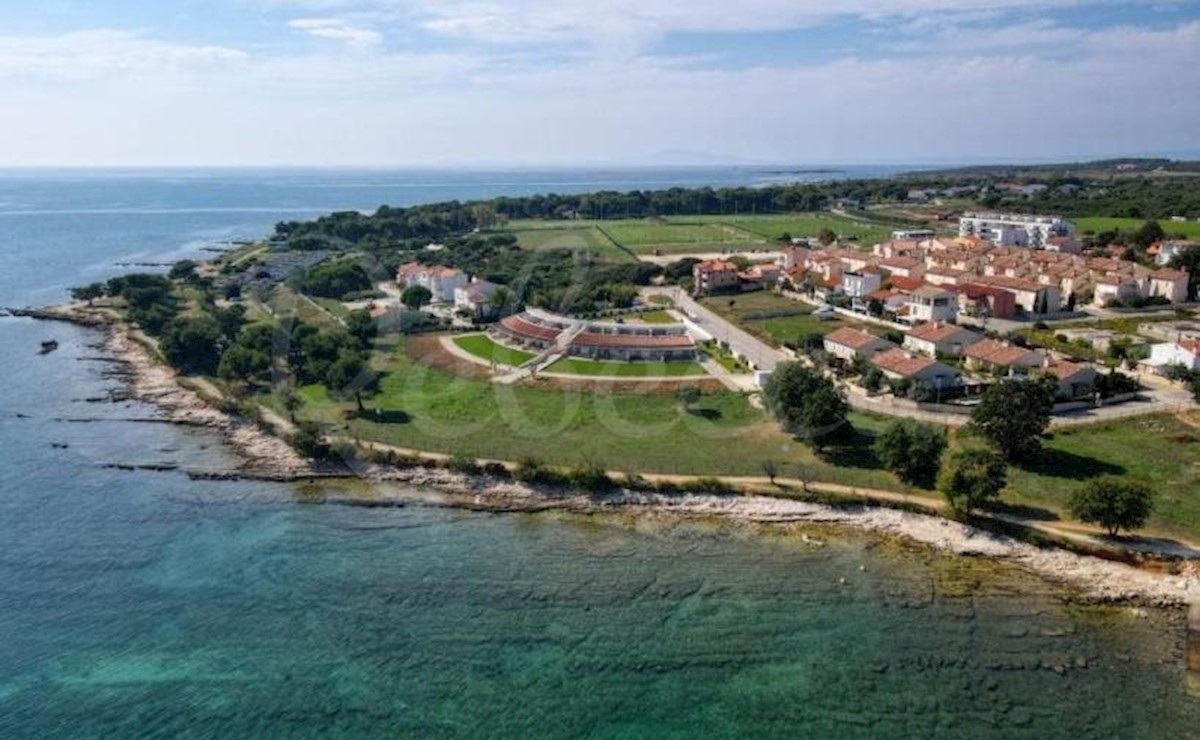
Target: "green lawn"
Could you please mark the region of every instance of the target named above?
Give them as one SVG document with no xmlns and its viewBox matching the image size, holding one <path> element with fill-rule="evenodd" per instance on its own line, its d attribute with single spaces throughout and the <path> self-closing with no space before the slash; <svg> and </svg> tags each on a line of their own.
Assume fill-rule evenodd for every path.
<svg viewBox="0 0 1200 740">
<path fill-rule="evenodd" d="M 758 235 L 772 241 L 778 240 L 785 233 L 795 237 L 815 237 L 824 229 L 828 228 L 844 238 L 853 239 L 867 246 L 889 239 L 893 227 L 870 223 L 865 223 L 832 214 L 813 213 L 784 216 L 770 216 L 727 218 L 727 223 L 741 229 Z"/>
<path fill-rule="evenodd" d="M 814 309 L 811 305 L 791 299 L 770 291 L 759 291 L 731 296 L 711 296 L 699 300 L 703 305 L 728 319 L 755 336 L 778 345 L 788 342 L 794 342 L 801 334 L 812 333 L 826 334 L 847 323 L 841 320 L 821 320 L 811 315 Z M 767 318 L 759 316 L 762 312 L 787 311 L 790 315 Z"/>
<path fill-rule="evenodd" d="M 601 231 L 590 223 L 560 222 L 558 227 L 550 227 L 547 222 L 516 222 L 517 227 L 509 231 L 518 238 L 518 243 L 523 249 L 534 250 L 546 250 L 550 249 L 587 250 L 601 260 L 616 262 L 633 262 L 634 257 L 618 246 Z"/>
<path fill-rule="evenodd" d="M 851 459 L 858 467 L 836 467 L 815 457 L 809 450 L 788 437 L 742 394 L 727 392 L 706 395 L 689 411 L 671 394 L 641 394 L 599 391 L 587 393 L 525 385 L 505 385 L 455 376 L 418 364 L 406 355 L 401 341 L 376 361 L 383 374 L 378 395 L 367 400 L 369 409 L 379 409 L 388 421 L 345 419 L 354 406 L 353 400 L 332 399 L 324 388 L 311 385 L 300 390 L 306 404 L 299 416 L 329 423 L 358 438 L 436 452 L 461 452 L 479 457 L 515 460 L 531 454 L 551 464 L 570 465 L 591 461 L 615 470 L 706 475 L 719 474 L 761 475 L 761 462 L 768 459 L 783 462 L 785 475 L 801 464 L 821 479 L 861 486 L 898 487 L 894 477 L 879 469 L 865 445 L 854 446 Z M 854 414 L 853 424 L 871 429 L 873 421 Z"/>
<path fill-rule="evenodd" d="M 517 349 L 498 344 L 485 334 L 472 334 L 454 338 L 455 344 L 464 350 L 486 361 L 516 367 L 520 366 L 533 359 L 537 355 Z"/>
<path fill-rule="evenodd" d="M 1147 220 L 1138 218 L 1095 217 L 1085 217 L 1073 220 L 1080 232 L 1100 232 L 1112 230 L 1119 230 L 1130 234 L 1143 226 Z M 1193 221 L 1183 222 L 1173 222 L 1169 219 L 1161 219 L 1157 221 L 1168 236 L 1181 236 L 1185 238 L 1200 238 L 1200 222 Z"/>
<path fill-rule="evenodd" d="M 708 376 L 701 364 L 691 361 L 647 362 L 627 362 L 597 361 L 581 358 L 569 357 L 558 360 L 544 370 L 549 373 L 560 373 L 585 376 L 635 378 Z"/>
<path fill-rule="evenodd" d="M 1147 483 L 1159 494 L 1159 506 L 1150 523 L 1151 527 L 1162 532 L 1200 539 L 1200 431 L 1168 415 L 1155 415 L 1058 430 L 1045 446 L 1049 454 L 1043 462 L 1026 470 L 1014 468 L 1010 471 L 1010 484 L 1002 499 L 1015 503 L 1048 508 L 1057 512 L 1064 510 L 1069 493 L 1090 478 L 1107 473 L 1129 476 Z"/>
<path fill-rule="evenodd" d="M 647 311 L 635 314 L 626 320 L 635 321 L 648 324 L 675 324 L 680 323 L 679 318 L 665 310 L 656 310 L 652 311 Z"/>
</svg>

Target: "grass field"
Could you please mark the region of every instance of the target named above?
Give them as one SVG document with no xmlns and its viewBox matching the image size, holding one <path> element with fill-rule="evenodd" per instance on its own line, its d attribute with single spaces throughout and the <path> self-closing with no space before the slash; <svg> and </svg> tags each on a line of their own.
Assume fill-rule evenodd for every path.
<svg viewBox="0 0 1200 740">
<path fill-rule="evenodd" d="M 1136 218 L 1097 217 L 1085 217 L 1073 220 L 1080 232 L 1100 232 L 1112 230 L 1119 230 L 1130 234 L 1143 226 L 1147 220 Z M 1200 238 L 1200 222 L 1190 221 L 1185 223 L 1173 222 L 1167 219 L 1157 221 L 1168 236 L 1178 236 L 1186 238 Z"/>
<path fill-rule="evenodd" d="M 843 238 L 854 239 L 866 246 L 888 240 L 893 227 L 861 222 L 835 215 L 815 213 L 786 216 L 741 217 L 728 219 L 727 223 L 738 228 L 758 235 L 772 241 L 778 240 L 785 232 L 794 237 L 816 237 L 822 230 L 828 228 Z"/>
<path fill-rule="evenodd" d="M 759 291 L 732 296 L 711 296 L 699 300 L 703 305 L 733 322 L 750 333 L 774 344 L 781 345 L 785 342 L 793 342 L 803 333 L 828 333 L 848 322 L 841 320 L 823 321 L 811 315 L 814 307 L 768 291 Z M 798 312 L 792 315 L 769 318 L 754 318 L 755 314 L 773 311 Z"/>
<path fill-rule="evenodd" d="M 1009 487 L 1003 495 L 1005 501 L 1049 509 L 1056 512 L 1064 511 L 1069 494 L 1089 479 L 1104 474 L 1126 475 L 1149 484 L 1159 495 L 1158 507 L 1149 525 L 1160 532 L 1200 539 L 1200 431 L 1167 414 L 1133 418 L 1060 430 L 1046 443 L 1047 457 L 1043 462 L 1026 470 L 1010 469 Z"/>
<path fill-rule="evenodd" d="M 680 322 L 679 318 L 665 310 L 653 310 L 639 313 L 627 319 L 629 321 L 650 324 L 675 324 Z"/>
<path fill-rule="evenodd" d="M 844 237 L 869 245 L 889 238 L 892 227 L 886 224 L 859 221 L 830 213 L 811 213 L 767 216 L 732 215 L 676 216 L 658 220 L 644 219 L 582 220 L 521 220 L 512 222 L 507 230 L 517 235 L 521 246 L 528 249 L 544 249 L 558 247 L 573 249 L 588 249 L 606 258 L 629 260 L 629 252 L 640 255 L 661 254 L 678 254 L 770 249 L 785 232 L 793 236 L 817 236 L 821 230 L 827 228 Z"/>
<path fill-rule="evenodd" d="M 479 457 L 515 460 L 531 455 L 551 464 L 570 465 L 591 461 L 613 470 L 690 474 L 761 475 L 762 460 L 779 460 L 788 476 L 801 465 L 819 478 L 859 486 L 897 487 L 894 477 L 880 469 L 869 449 L 869 436 L 835 459 L 851 467 L 836 467 L 815 457 L 808 449 L 792 440 L 741 394 L 726 392 L 706 395 L 688 411 L 672 394 L 588 393 L 516 385 L 512 386 L 460 377 L 419 364 L 405 353 L 403 338 L 392 345 L 380 343 L 379 369 L 383 372 L 378 395 L 366 400 L 370 409 L 379 409 L 391 423 L 346 418 L 355 402 L 333 399 L 322 386 L 305 386 L 300 392 L 306 403 L 300 417 L 320 420 L 359 438 L 436 452 L 461 452 Z M 853 414 L 852 423 L 870 433 L 880 425 L 879 420 Z"/>
<path fill-rule="evenodd" d="M 545 369 L 545 372 L 586 376 L 636 378 L 708 376 L 706 372 L 698 363 L 690 361 L 646 362 L 623 362 L 597 361 L 581 358 L 570 357 L 558 360 Z"/>
<path fill-rule="evenodd" d="M 530 250 L 565 249 L 574 251 L 587 250 L 599 259 L 615 262 L 629 262 L 634 260 L 633 256 L 618 246 L 596 227 L 591 225 L 586 225 L 563 227 L 549 227 L 546 222 L 518 222 L 525 227 L 512 230 L 522 248 Z"/>
<path fill-rule="evenodd" d="M 455 344 L 464 350 L 486 361 L 517 367 L 522 365 L 534 358 L 534 354 L 498 344 L 485 334 L 474 334 L 454 338 Z"/>
</svg>

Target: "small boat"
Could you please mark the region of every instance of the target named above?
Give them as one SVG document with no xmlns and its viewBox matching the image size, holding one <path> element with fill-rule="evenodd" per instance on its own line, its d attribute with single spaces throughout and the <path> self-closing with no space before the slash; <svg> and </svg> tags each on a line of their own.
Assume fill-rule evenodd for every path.
<svg viewBox="0 0 1200 740">
<path fill-rule="evenodd" d="M 41 350 L 39 354 L 45 355 L 58 349 L 59 345 L 58 341 L 54 340 L 47 340 L 42 342 L 41 343 Z"/>
</svg>

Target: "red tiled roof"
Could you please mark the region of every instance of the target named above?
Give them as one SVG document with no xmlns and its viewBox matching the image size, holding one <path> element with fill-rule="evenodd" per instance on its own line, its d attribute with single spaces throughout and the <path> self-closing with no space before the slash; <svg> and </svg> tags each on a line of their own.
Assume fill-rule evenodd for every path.
<svg viewBox="0 0 1200 740">
<path fill-rule="evenodd" d="M 963 352 L 967 358 L 974 359 L 994 365 L 1005 367 L 1026 359 L 1028 355 L 1033 354 L 1032 350 L 989 339 L 968 346 Z"/>
<path fill-rule="evenodd" d="M 856 350 L 863 348 L 877 341 L 886 341 L 872 334 L 859 330 L 848 327 L 841 327 L 825 335 L 825 340 Z"/>
<path fill-rule="evenodd" d="M 925 284 L 924 280 L 919 278 L 911 278 L 900 276 L 894 276 L 890 278 L 890 283 L 893 289 L 900 291 L 905 291 L 909 292 L 917 289 Z"/>
<path fill-rule="evenodd" d="M 1064 362 L 1056 363 L 1047 368 L 1047 372 L 1060 380 L 1066 380 L 1084 371 L 1091 369 L 1090 366 L 1078 363 Z"/>
<path fill-rule="evenodd" d="M 690 336 L 684 334 L 662 335 L 609 334 L 589 332 L 579 334 L 572 342 L 573 345 L 592 347 L 654 348 L 659 349 L 668 349 L 673 348 L 684 349 L 693 347 L 694 343 Z"/>
<path fill-rule="evenodd" d="M 560 330 L 547 328 L 528 321 L 518 315 L 505 317 L 501 322 L 503 328 L 518 336 L 544 341 L 554 341 L 561 334 Z"/>
<path fill-rule="evenodd" d="M 958 326 L 941 322 L 927 322 L 915 327 L 908 332 L 909 336 L 922 340 L 936 343 L 946 341 L 960 334 L 974 335 L 973 332 Z"/>
<path fill-rule="evenodd" d="M 936 361 L 928 357 L 913 355 L 897 348 L 876 355 L 869 360 L 871 364 L 883 370 L 891 372 L 904 377 L 910 377 L 917 374 L 935 364 Z"/>
</svg>

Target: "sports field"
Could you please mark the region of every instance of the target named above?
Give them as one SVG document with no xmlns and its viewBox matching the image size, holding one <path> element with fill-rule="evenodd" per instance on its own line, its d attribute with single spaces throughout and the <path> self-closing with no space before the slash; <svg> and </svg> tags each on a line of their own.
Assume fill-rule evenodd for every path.
<svg viewBox="0 0 1200 740">
<path fill-rule="evenodd" d="M 1086 217 L 1073 220 L 1080 232 L 1092 232 L 1099 233 L 1105 231 L 1117 230 L 1127 233 L 1135 232 L 1146 223 L 1146 219 L 1109 217 Z M 1168 236 L 1177 236 L 1185 238 L 1200 238 L 1200 222 L 1193 221 L 1183 222 L 1176 222 L 1167 219 L 1157 221 Z"/>
</svg>

